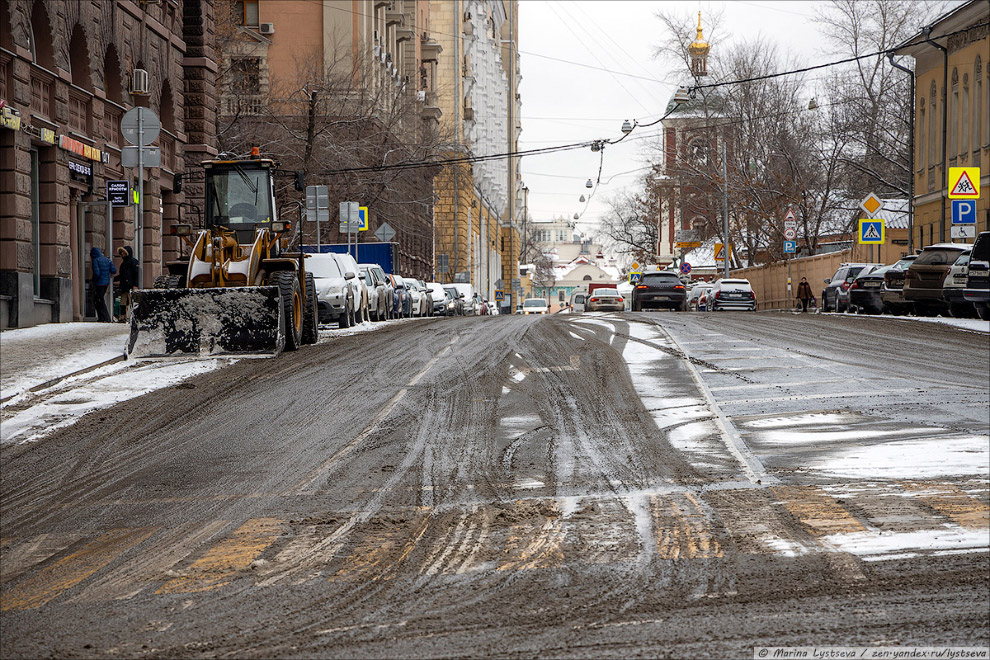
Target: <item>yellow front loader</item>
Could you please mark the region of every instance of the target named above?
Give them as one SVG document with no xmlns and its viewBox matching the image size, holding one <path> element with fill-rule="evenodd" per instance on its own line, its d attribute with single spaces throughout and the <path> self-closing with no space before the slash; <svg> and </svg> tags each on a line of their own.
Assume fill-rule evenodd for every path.
<svg viewBox="0 0 990 660">
<path fill-rule="evenodd" d="M 275 162 L 255 156 L 250 159 L 205 161 L 205 229 L 194 230 L 189 224 L 174 225 L 171 231 L 189 246 L 188 258 L 167 263 L 168 273 L 156 279 L 155 288 L 135 291 L 127 355 L 135 357 L 155 357 L 181 355 L 276 354 L 283 350 L 293 350 L 318 340 L 315 280 L 305 269 L 305 254 L 287 251 L 290 224 L 277 219 L 273 182 Z"/>
</svg>

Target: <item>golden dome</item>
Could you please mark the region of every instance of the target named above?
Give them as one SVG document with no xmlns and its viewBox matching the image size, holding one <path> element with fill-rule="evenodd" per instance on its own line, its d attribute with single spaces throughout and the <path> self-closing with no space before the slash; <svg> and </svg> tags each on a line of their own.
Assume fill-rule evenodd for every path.
<svg viewBox="0 0 990 660">
<path fill-rule="evenodd" d="M 699 10 L 698 15 L 698 23 L 696 39 L 689 46 L 689 51 L 691 55 L 696 55 L 698 56 L 707 55 L 710 48 L 708 42 L 703 39 L 703 32 L 701 24 L 701 13 Z"/>
</svg>

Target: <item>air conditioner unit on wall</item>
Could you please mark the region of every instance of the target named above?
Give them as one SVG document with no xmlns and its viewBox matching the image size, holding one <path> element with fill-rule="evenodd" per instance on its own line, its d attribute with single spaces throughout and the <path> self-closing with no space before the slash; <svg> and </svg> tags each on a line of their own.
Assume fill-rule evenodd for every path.
<svg viewBox="0 0 990 660">
<path fill-rule="evenodd" d="M 259 33 L 265 35 L 269 35 L 274 34 L 275 31 L 273 23 L 259 23 Z"/>
<path fill-rule="evenodd" d="M 131 82 L 131 93 L 137 95 L 145 95 L 149 94 L 149 75 L 147 70 L 137 68 L 133 70 Z"/>
</svg>

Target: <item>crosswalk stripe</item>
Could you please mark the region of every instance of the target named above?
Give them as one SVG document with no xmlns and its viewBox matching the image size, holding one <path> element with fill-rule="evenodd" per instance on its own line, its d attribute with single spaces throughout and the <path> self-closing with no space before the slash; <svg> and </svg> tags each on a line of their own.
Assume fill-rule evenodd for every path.
<svg viewBox="0 0 990 660">
<path fill-rule="evenodd" d="M 339 581 L 391 579 L 397 574 L 402 563 L 407 559 L 429 527 L 431 518 L 426 515 L 420 515 L 383 531 L 365 536 L 358 546 L 347 558 L 340 569 L 331 577 L 331 581 Z"/>
<path fill-rule="evenodd" d="M 273 518 L 250 519 L 232 534 L 195 561 L 178 576 L 165 583 L 156 593 L 162 594 L 169 593 L 186 593 L 213 590 L 229 583 L 237 573 L 246 570 L 257 557 L 278 538 L 284 527 L 284 521 Z"/>
<path fill-rule="evenodd" d="M 79 533 L 61 535 L 51 534 L 43 534 L 25 540 L 3 539 L 0 545 L 3 549 L 0 555 L 0 564 L 3 568 L 0 572 L 0 584 L 5 583 L 19 576 L 27 569 L 66 549 L 85 535 Z"/>
<path fill-rule="evenodd" d="M 866 527 L 834 499 L 822 492 L 819 488 L 811 486 L 777 486 L 770 489 L 773 493 L 789 511 L 805 525 L 813 535 L 820 537 L 835 534 L 866 531 Z"/>
<path fill-rule="evenodd" d="M 497 565 L 497 570 L 525 570 L 556 565 L 563 560 L 562 544 L 564 539 L 564 533 L 559 509 L 555 501 L 550 500 L 535 504 L 541 509 L 535 512 L 531 523 L 513 525 L 510 529 L 506 545 Z M 533 503 L 526 502 L 523 506 L 533 506 Z"/>
<path fill-rule="evenodd" d="M 40 607 L 81 582 L 112 562 L 128 550 L 136 546 L 153 534 L 158 528 L 123 528 L 109 531 L 70 554 L 56 561 L 33 576 L 15 585 L 0 597 L 0 611 L 22 610 Z"/>
<path fill-rule="evenodd" d="M 903 487 L 914 494 L 915 498 L 921 501 L 939 513 L 949 518 L 961 526 L 974 529 L 987 529 L 990 524 L 990 506 L 983 502 L 972 497 L 957 487 L 949 484 L 904 483 Z"/>
<path fill-rule="evenodd" d="M 685 493 L 652 496 L 650 506 L 653 515 L 658 557 L 662 559 L 703 558 L 714 558 L 723 556 L 723 548 L 712 531 L 711 521 L 700 503 L 692 493 Z"/>
</svg>

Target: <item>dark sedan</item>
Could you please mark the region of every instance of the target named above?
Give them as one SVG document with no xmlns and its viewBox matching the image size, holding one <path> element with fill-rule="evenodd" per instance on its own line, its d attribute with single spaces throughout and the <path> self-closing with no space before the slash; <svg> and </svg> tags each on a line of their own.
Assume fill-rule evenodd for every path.
<svg viewBox="0 0 990 660">
<path fill-rule="evenodd" d="M 884 266 L 864 274 L 858 275 L 848 288 L 848 296 L 850 305 L 858 311 L 870 314 L 880 314 L 883 310 L 883 302 L 881 295 L 885 273 L 894 266 Z"/>
<path fill-rule="evenodd" d="M 678 275 L 672 272 L 662 271 L 643 275 L 641 282 L 632 290 L 631 311 L 640 311 L 650 308 L 666 308 L 678 311 L 685 310 L 686 290 Z"/>
<path fill-rule="evenodd" d="M 918 255 L 908 255 L 886 269 L 880 295 L 882 303 L 882 312 L 897 315 L 911 312 L 912 305 L 904 300 L 903 291 L 906 270 Z"/>
</svg>

